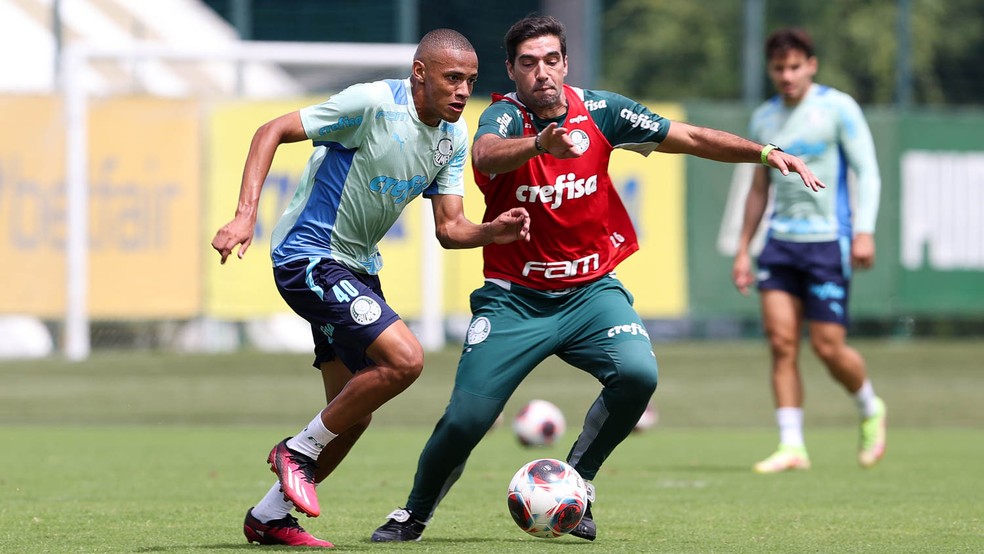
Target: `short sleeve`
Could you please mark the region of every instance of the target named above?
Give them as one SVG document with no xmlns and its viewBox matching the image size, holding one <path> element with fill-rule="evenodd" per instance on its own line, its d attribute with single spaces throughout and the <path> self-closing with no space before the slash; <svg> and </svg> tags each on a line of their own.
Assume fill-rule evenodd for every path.
<svg viewBox="0 0 984 554">
<path fill-rule="evenodd" d="M 317 144 L 334 143 L 347 148 L 357 148 L 365 137 L 362 127 L 363 121 L 370 117 L 373 109 L 386 99 L 380 96 L 379 88 L 369 83 L 351 86 L 334 95 L 324 102 L 301 109 L 300 113 L 302 124 L 308 137 Z"/>
<path fill-rule="evenodd" d="M 500 100 L 487 107 L 480 116 L 474 139 L 486 134 L 494 134 L 502 138 L 516 137 L 523 136 L 523 120 L 521 112 L 517 106 L 506 100 Z"/>
<path fill-rule="evenodd" d="M 447 194 L 451 195 L 464 196 L 464 175 L 465 161 L 467 156 L 468 144 L 467 138 L 468 134 L 467 126 L 464 119 L 460 119 L 457 123 L 450 124 L 453 153 L 448 163 L 438 174 L 430 185 L 424 190 L 423 195 L 427 197 L 438 194 L 442 195 Z"/>
</svg>

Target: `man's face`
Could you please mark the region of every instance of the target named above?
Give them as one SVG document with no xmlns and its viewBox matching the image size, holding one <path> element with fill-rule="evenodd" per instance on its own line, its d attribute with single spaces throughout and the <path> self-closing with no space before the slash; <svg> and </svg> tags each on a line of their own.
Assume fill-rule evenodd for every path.
<svg viewBox="0 0 984 554">
<path fill-rule="evenodd" d="M 478 76 L 478 60 L 475 52 L 450 49 L 446 49 L 423 61 L 415 61 L 413 67 L 414 76 L 422 85 L 421 97 L 415 97 L 419 117 L 425 124 L 436 126 L 441 119 L 455 123 L 461 116 Z"/>
<path fill-rule="evenodd" d="M 803 99 L 813 81 L 814 76 L 817 70 L 817 57 L 808 57 L 804 52 L 797 50 L 787 50 L 776 53 L 768 62 L 768 73 L 776 90 L 786 104 L 796 104 Z"/>
<path fill-rule="evenodd" d="M 506 62 L 508 76 L 515 82 L 518 96 L 527 105 L 535 110 L 555 107 L 563 104 L 563 83 L 568 71 L 567 58 L 561 54 L 561 46 L 558 37 L 551 35 L 547 35 L 523 41 L 517 46 L 515 63 Z"/>
</svg>

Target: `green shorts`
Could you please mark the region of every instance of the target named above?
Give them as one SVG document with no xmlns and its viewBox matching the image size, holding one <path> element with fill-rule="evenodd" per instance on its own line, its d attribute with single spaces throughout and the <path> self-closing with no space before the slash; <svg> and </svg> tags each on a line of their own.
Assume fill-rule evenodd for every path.
<svg viewBox="0 0 984 554">
<path fill-rule="evenodd" d="M 641 371 L 655 381 L 657 366 L 650 339 L 641 319 L 632 307 L 633 297 L 615 277 L 607 276 L 592 283 L 578 287 L 563 295 L 554 295 L 515 285 L 509 291 L 494 283 L 488 283 L 471 294 L 472 319 L 467 333 L 456 377 L 455 388 L 479 396 L 505 402 L 529 373 L 546 358 L 555 354 L 571 365 L 587 372 L 605 384 L 620 371 Z"/>
</svg>

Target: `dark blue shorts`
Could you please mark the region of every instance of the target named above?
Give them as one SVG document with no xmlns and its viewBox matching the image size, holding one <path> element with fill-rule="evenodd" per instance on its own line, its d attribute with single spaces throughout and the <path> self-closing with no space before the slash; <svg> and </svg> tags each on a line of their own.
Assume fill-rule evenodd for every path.
<svg viewBox="0 0 984 554">
<path fill-rule="evenodd" d="M 354 373 L 374 363 L 366 354 L 367 347 L 388 327 L 400 318 L 385 301 L 379 278 L 374 275 L 357 273 L 331 259 L 312 258 L 285 263 L 274 268 L 274 278 L 280 294 L 294 311 L 310 323 L 315 345 L 314 367 L 319 368 L 321 363 L 339 359 Z"/>
<path fill-rule="evenodd" d="M 803 302 L 805 319 L 838 323 L 846 327 L 848 323 L 848 305 L 850 278 L 850 266 L 849 261 L 850 245 L 849 240 L 812 243 L 800 243 L 770 239 L 766 243 L 758 259 L 758 290 L 782 290 L 796 296 Z"/>
</svg>

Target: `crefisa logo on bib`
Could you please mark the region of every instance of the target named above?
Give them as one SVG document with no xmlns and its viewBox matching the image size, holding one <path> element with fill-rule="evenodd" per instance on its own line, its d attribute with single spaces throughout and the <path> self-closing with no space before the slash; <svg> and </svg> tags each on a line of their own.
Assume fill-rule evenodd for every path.
<svg viewBox="0 0 984 554">
<path fill-rule="evenodd" d="M 434 161 L 436 165 L 441 166 L 447 165 L 449 162 L 453 152 L 453 146 L 450 138 L 445 137 L 438 142 L 434 157 Z"/>
</svg>

